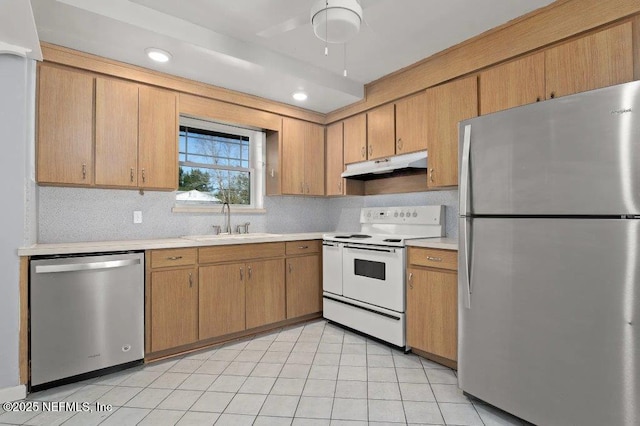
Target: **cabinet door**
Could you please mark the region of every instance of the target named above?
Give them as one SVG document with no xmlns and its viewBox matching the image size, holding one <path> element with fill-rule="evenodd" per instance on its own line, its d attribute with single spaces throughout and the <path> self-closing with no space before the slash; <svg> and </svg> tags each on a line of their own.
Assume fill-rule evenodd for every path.
<svg viewBox="0 0 640 426">
<path fill-rule="evenodd" d="M 195 268 L 151 272 L 151 311 L 150 315 L 151 321 L 151 351 L 155 352 L 192 343 L 198 339 L 198 295 L 197 272 Z"/>
<path fill-rule="evenodd" d="M 395 154 L 395 112 L 394 104 L 389 104 L 373 109 L 367 113 L 367 158 L 368 160 L 392 156 Z"/>
<path fill-rule="evenodd" d="M 440 187 L 454 186 L 458 184 L 458 122 L 470 118 L 477 116 L 477 77 L 473 76 L 442 85 L 427 89 L 427 136 L 429 156 L 428 163 L 428 186 L 433 188 Z"/>
<path fill-rule="evenodd" d="M 305 147 L 306 127 L 304 121 L 285 118 L 283 119 L 282 140 L 282 194 L 304 194 L 304 181 Z"/>
<path fill-rule="evenodd" d="M 320 255 L 305 256 L 286 259 L 287 265 L 286 289 L 287 313 L 287 318 L 294 318 L 322 311 L 322 284 L 321 261 Z"/>
<path fill-rule="evenodd" d="M 144 86 L 139 86 L 139 144 L 138 148 L 139 168 L 138 184 L 141 188 L 175 190 L 178 185 L 178 147 L 177 136 L 178 132 L 177 119 L 177 98 L 175 93 L 165 90 Z"/>
<path fill-rule="evenodd" d="M 304 165 L 304 174 L 305 194 L 310 195 L 324 195 L 325 191 L 325 174 L 324 161 L 325 157 L 324 144 L 324 127 L 316 124 L 306 123 L 306 132 L 307 136 L 305 140 Z"/>
<path fill-rule="evenodd" d="M 326 130 L 326 195 L 329 196 L 343 195 L 344 180 L 340 174 L 344 171 L 343 150 L 343 123 L 339 122 L 328 126 Z"/>
<path fill-rule="evenodd" d="M 550 49 L 545 51 L 546 73 L 546 88 L 547 98 L 552 98 L 631 81 L 633 77 L 632 22 L 628 22 Z"/>
<path fill-rule="evenodd" d="M 42 183 L 54 183 L 87 186 L 93 184 L 94 169 L 93 154 L 93 120 L 94 78 L 90 75 L 42 65 L 39 67 L 38 94 L 37 171 L 37 182 Z"/>
<path fill-rule="evenodd" d="M 395 104 L 396 147 L 396 154 L 400 154 L 418 151 L 427 149 L 426 116 L 426 94 L 423 92 L 419 94 L 402 100 Z"/>
<path fill-rule="evenodd" d="M 245 330 L 245 280 L 246 272 L 244 263 L 240 264 L 231 264 L 200 267 L 199 272 L 199 339 L 202 340 L 240 331 Z"/>
<path fill-rule="evenodd" d="M 348 164 L 367 160 L 367 113 L 363 113 L 344 120 L 344 163 Z"/>
<path fill-rule="evenodd" d="M 457 361 L 457 274 L 453 271 L 441 271 L 413 268 L 409 268 L 407 287 L 407 344 L 417 349 L 452 360 Z"/>
<path fill-rule="evenodd" d="M 246 264 L 246 291 L 245 295 L 246 305 L 246 328 L 248 329 L 285 320 L 285 292 L 284 259 L 272 259 L 274 260 L 256 261 L 250 262 Z"/>
<path fill-rule="evenodd" d="M 540 101 L 545 99 L 545 66 L 544 53 L 540 52 L 493 68 L 481 73 L 479 78 L 480 106 L 480 114 L 482 115 Z"/>
<path fill-rule="evenodd" d="M 96 78 L 96 153 L 95 180 L 97 185 L 132 187 L 138 187 L 138 169 L 137 165 L 138 151 L 138 85 L 131 83 L 110 79 Z"/>
</svg>

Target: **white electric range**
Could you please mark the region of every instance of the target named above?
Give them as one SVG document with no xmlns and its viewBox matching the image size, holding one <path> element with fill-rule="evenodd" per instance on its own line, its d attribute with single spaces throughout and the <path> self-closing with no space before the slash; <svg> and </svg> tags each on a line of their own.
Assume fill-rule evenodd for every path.
<svg viewBox="0 0 640 426">
<path fill-rule="evenodd" d="M 327 319 L 375 337 L 399 347 L 405 348 L 405 314 L 406 300 L 405 281 L 406 259 L 406 241 L 410 239 L 444 237 L 444 205 L 431 206 L 411 206 L 362 208 L 360 214 L 360 229 L 352 232 L 327 233 L 323 235 L 323 316 Z"/>
</svg>

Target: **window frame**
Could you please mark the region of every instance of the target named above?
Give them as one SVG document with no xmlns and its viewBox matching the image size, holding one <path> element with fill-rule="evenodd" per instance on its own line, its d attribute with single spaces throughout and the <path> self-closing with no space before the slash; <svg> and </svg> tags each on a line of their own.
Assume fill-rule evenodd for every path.
<svg viewBox="0 0 640 426">
<path fill-rule="evenodd" d="M 234 171 L 249 171 L 250 181 L 250 204 L 231 204 L 232 209 L 236 212 L 255 213 L 264 213 L 265 177 L 266 135 L 262 129 L 244 127 L 181 114 L 179 120 L 179 127 L 184 126 L 191 128 L 249 137 L 249 168 L 231 166 L 209 165 L 203 167 L 202 163 L 187 162 L 180 161 L 180 155 L 178 155 L 178 168 L 185 167 L 205 168 Z M 199 203 L 187 203 L 176 200 L 177 190 L 174 199 L 173 212 L 218 212 L 222 204 L 204 201 Z M 180 153 L 179 139 L 179 134 L 177 148 Z"/>
</svg>

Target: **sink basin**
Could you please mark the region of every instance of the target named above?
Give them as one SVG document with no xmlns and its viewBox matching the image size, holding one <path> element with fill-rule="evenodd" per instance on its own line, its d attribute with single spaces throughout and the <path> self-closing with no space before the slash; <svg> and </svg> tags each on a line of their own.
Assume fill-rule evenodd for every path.
<svg viewBox="0 0 640 426">
<path fill-rule="evenodd" d="M 231 239 L 235 240 L 240 239 L 249 239 L 269 237 L 276 237 L 282 234 L 262 233 L 249 233 L 247 234 L 221 234 L 215 235 L 213 234 L 195 235 L 184 236 L 180 238 L 196 241 L 203 241 L 220 240 Z"/>
</svg>

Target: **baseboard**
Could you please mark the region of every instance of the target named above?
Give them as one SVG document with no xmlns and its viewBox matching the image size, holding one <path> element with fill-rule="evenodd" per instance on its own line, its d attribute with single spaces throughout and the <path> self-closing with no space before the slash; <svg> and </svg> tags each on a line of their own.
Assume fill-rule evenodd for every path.
<svg viewBox="0 0 640 426">
<path fill-rule="evenodd" d="M 14 387 L 8 388 L 4 388 L 0 389 L 0 403 L 20 400 L 26 397 L 26 385 L 19 385 Z"/>
</svg>

